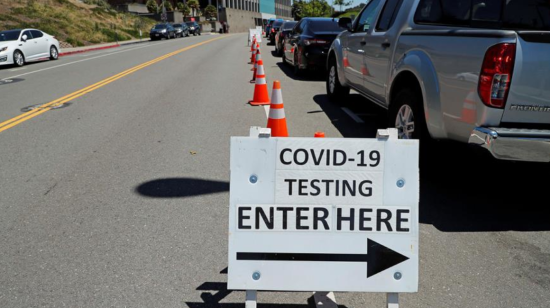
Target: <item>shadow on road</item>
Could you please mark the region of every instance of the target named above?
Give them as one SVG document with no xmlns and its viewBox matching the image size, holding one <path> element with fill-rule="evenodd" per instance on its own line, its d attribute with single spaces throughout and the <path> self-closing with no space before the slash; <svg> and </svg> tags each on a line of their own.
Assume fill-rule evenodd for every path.
<svg viewBox="0 0 550 308">
<path fill-rule="evenodd" d="M 277 66 L 281 69 L 286 76 L 294 80 L 303 81 L 324 82 L 326 73 L 322 71 L 302 71 L 300 75 L 299 76 L 295 76 L 293 67 L 289 64 L 285 64 L 285 63 L 281 61 L 282 62 L 277 62 Z"/>
<path fill-rule="evenodd" d="M 453 142 L 438 142 L 430 146 L 427 153 L 421 153 L 421 175 L 420 222 L 432 225 L 441 231 L 450 232 L 511 231 L 543 231 L 550 230 L 550 209 L 548 205 L 548 181 L 542 178 L 550 173 L 550 166 L 546 164 L 523 163 L 500 161 L 476 151 L 464 144 Z"/>
<path fill-rule="evenodd" d="M 234 308 L 243 308 L 245 299 L 243 291 L 242 303 L 219 303 L 233 291 L 227 289 L 227 284 L 224 282 L 206 282 L 195 289 L 201 291 L 211 291 L 209 292 L 202 292 L 201 295 L 202 303 L 196 302 L 186 302 L 187 306 L 191 308 L 209 308 L 213 307 Z M 262 308 L 301 308 L 316 307 L 314 301 L 313 296 L 307 299 L 307 304 L 270 304 L 258 303 L 257 307 Z M 339 305 L 340 308 L 345 308 L 347 306 Z"/>
<path fill-rule="evenodd" d="M 313 99 L 323 111 L 342 135 L 348 138 L 374 138 L 378 128 L 385 128 L 386 120 L 386 111 L 378 106 L 373 104 L 358 94 L 350 94 L 347 100 L 338 104 L 330 102 L 327 94 L 313 96 Z M 357 123 L 346 113 L 342 107 L 346 108 L 350 111 L 359 116 L 365 123 Z"/>
<path fill-rule="evenodd" d="M 208 194 L 220 193 L 229 191 L 229 182 L 208 180 L 192 178 L 166 178 L 164 179 L 158 179 L 143 183 L 136 187 L 135 192 L 145 197 L 158 198 L 182 198 Z"/>
<path fill-rule="evenodd" d="M 444 232 L 526 231 L 550 231 L 550 210 L 548 198 L 550 187 L 546 178 L 550 173 L 550 164 L 526 163 L 499 161 L 484 153 L 479 152 L 465 144 L 451 141 L 433 141 L 428 146 L 422 145 L 420 163 L 420 223 L 429 224 Z M 323 110 L 342 135 L 348 138 L 374 138 L 377 129 L 387 127 L 385 111 L 357 94 L 351 94 L 348 100 L 340 105 L 332 104 L 326 95 L 316 95 L 313 99 Z M 366 123 L 357 123 L 340 107 L 346 107 L 361 118 Z"/>
</svg>

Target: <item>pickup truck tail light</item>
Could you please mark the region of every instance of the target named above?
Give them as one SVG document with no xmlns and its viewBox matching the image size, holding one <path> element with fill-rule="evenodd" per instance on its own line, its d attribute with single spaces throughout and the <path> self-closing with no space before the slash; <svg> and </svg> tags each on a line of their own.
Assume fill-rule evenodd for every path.
<svg viewBox="0 0 550 308">
<path fill-rule="evenodd" d="M 320 39 L 306 39 L 308 40 L 304 40 L 305 45 L 309 46 L 310 45 L 315 44 L 320 45 L 324 45 L 329 43 L 329 41 Z"/>
<path fill-rule="evenodd" d="M 485 55 L 479 81 L 478 92 L 483 103 L 490 107 L 503 108 L 506 102 L 512 77 L 516 51 L 516 44 L 510 44 L 504 43 L 495 45 L 489 48 Z"/>
</svg>

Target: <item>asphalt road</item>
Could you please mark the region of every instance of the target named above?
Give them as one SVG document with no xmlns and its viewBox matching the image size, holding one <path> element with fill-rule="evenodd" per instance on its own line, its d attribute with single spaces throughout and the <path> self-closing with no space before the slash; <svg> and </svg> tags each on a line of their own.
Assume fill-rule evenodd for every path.
<svg viewBox="0 0 550 308">
<path fill-rule="evenodd" d="M 65 57 L 57 61 L 30 64 L 22 69 L 0 68 L 0 209 L 0 307 L 243 307 L 244 293 L 227 291 L 226 286 L 229 172 L 229 136 L 247 135 L 250 126 L 266 126 L 265 109 L 247 105 L 253 90 L 245 35 L 205 36 L 147 43 Z M 437 143 L 422 153 L 420 219 L 420 293 L 401 295 L 402 307 L 550 307 L 550 212 L 548 208 L 548 165 L 499 162 L 454 143 Z M 343 108 L 327 102 L 322 72 L 298 78 L 264 45 L 262 50 L 269 87 L 275 78 L 281 81 L 290 136 L 311 136 L 319 129 L 329 137 L 374 137 L 377 128 L 385 127 L 385 113 L 355 94 Z M 306 308 L 310 293 L 260 292 L 258 301 L 265 307 Z M 385 294 L 336 293 L 337 303 L 347 307 L 383 307 Z M 32 109 L 33 115 L 11 120 Z"/>
</svg>

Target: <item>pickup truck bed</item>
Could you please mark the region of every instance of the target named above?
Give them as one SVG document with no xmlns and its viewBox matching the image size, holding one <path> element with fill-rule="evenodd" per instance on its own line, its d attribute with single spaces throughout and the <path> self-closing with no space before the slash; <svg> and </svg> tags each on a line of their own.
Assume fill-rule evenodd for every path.
<svg viewBox="0 0 550 308">
<path fill-rule="evenodd" d="M 449 139 L 480 146 L 488 150 L 499 159 L 550 162 L 550 137 L 547 133 L 550 125 L 550 2 L 541 0 L 455 0 L 451 1 L 413 0 L 371 0 L 353 22 L 342 18 L 339 23 L 347 28 L 333 43 L 329 52 L 327 90 L 329 97 L 336 102 L 342 101 L 350 87 L 389 111 L 388 126 L 398 127 L 402 138 L 420 138 Z M 509 131 L 521 131 L 521 134 L 509 135 Z"/>
</svg>

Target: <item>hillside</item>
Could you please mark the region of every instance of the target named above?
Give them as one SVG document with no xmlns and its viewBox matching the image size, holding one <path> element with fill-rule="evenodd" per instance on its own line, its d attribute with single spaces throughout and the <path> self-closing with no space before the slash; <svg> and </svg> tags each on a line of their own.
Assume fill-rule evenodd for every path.
<svg viewBox="0 0 550 308">
<path fill-rule="evenodd" d="M 83 0 L 84 2 L 73 0 L 0 0 L 0 30 L 31 27 L 36 28 L 55 36 L 61 41 L 68 43 L 73 46 L 81 46 L 115 41 L 117 39 L 121 41 L 139 38 L 139 29 L 143 31 L 144 36 L 148 36 L 148 31 L 155 22 L 148 18 L 144 18 L 125 13 L 121 13 L 112 9 L 102 0 Z"/>
</svg>

